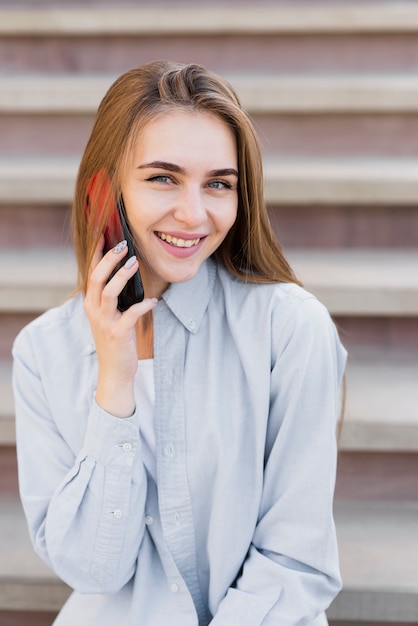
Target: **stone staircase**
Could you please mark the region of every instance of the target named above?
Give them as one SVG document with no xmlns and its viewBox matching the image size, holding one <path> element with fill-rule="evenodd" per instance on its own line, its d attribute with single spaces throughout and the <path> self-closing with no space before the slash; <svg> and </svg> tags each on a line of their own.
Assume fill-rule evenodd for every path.
<svg viewBox="0 0 418 626">
<path fill-rule="evenodd" d="M 300 278 L 330 308 L 349 353 L 346 414 L 343 426 L 335 506 L 345 587 L 328 611 L 331 624 L 418 624 L 418 61 L 418 5 L 413 2 L 367 2 L 335 1 L 324 4 L 306 1 L 249 3 L 237 0 L 186 2 L 143 2 L 127 4 L 89 0 L 76 6 L 65 0 L 49 4 L 27 0 L 16 5 L 0 1 L 0 467 L 0 625 L 4 626 L 48 626 L 70 591 L 32 554 L 17 494 L 10 351 L 13 338 L 25 323 L 66 296 L 75 283 L 75 268 L 70 247 L 69 212 L 76 169 L 92 123 L 95 108 L 115 77 L 129 68 L 157 58 L 199 62 L 231 78 L 259 130 L 265 158 L 266 191 L 275 228 Z"/>
</svg>

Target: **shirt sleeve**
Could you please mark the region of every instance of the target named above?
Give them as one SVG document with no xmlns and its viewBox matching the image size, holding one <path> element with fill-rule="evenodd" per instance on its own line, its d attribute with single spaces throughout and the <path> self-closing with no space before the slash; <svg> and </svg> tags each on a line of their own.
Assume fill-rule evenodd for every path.
<svg viewBox="0 0 418 626">
<path fill-rule="evenodd" d="M 15 402 L 16 432 L 20 493 L 32 542 L 37 553 L 58 576 L 73 588 L 84 593 L 110 593 L 119 590 L 133 575 L 144 530 L 144 510 L 146 495 L 146 474 L 142 463 L 137 414 L 124 420 L 105 413 L 92 398 L 90 413 L 86 417 L 87 427 L 82 447 L 76 456 L 57 425 L 56 415 L 52 415 L 48 398 L 48 386 L 42 379 L 37 366 L 36 351 L 32 350 L 29 332 L 19 336 L 14 345 L 13 382 Z"/>
<path fill-rule="evenodd" d="M 273 323 L 273 348 L 269 424 L 266 443 L 263 495 L 257 524 L 249 551 L 239 576 L 220 604 L 210 626 L 228 626 L 238 623 L 242 626 L 292 626 L 312 623 L 323 614 L 341 588 L 336 535 L 333 517 L 333 501 L 337 455 L 336 426 L 341 406 L 341 384 L 345 366 L 346 354 L 327 311 L 314 297 L 304 299 L 283 328 L 279 321 Z"/>
</svg>

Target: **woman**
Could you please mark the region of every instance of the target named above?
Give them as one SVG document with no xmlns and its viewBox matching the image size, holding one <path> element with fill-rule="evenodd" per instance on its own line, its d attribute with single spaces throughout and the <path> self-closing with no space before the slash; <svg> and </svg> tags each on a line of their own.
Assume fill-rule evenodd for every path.
<svg viewBox="0 0 418 626">
<path fill-rule="evenodd" d="M 229 83 L 200 66 L 155 62 L 126 73 L 115 82 L 103 99 L 79 169 L 74 206 L 74 238 L 80 277 L 78 293 L 63 305 L 44 314 L 21 332 L 14 344 L 14 382 L 21 495 L 35 551 L 75 591 L 56 620 L 56 626 L 104 626 L 117 622 L 127 626 L 234 626 L 326 624 L 325 611 L 341 587 L 332 506 L 336 464 L 335 432 L 346 353 L 325 308 L 298 284 L 273 235 L 264 203 L 261 157 L 254 130 Z M 104 253 L 104 233 L 112 229 L 116 204 L 124 207 L 137 254 L 131 255 L 125 240 Z M 118 309 L 118 295 L 139 268 L 146 297 L 122 312 Z"/>
</svg>

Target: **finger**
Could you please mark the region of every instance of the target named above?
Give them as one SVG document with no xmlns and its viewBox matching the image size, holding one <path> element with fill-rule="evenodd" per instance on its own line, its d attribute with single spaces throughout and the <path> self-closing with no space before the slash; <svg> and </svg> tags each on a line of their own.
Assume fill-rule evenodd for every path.
<svg viewBox="0 0 418 626">
<path fill-rule="evenodd" d="M 86 305 L 98 309 L 101 305 L 103 290 L 112 272 L 120 261 L 122 261 L 127 252 L 126 240 L 121 242 L 103 256 L 101 243 L 99 241 L 94 254 L 88 279 L 86 298 Z"/>
<path fill-rule="evenodd" d="M 100 251 L 96 250 L 95 255 L 97 254 L 98 261 L 91 271 L 90 280 L 97 288 L 103 289 L 110 276 L 116 267 L 123 259 L 127 253 L 127 242 L 124 240 L 116 245 L 115 247 L 108 251 L 105 255 L 98 258 Z"/>
<path fill-rule="evenodd" d="M 138 319 L 150 311 L 154 309 L 158 301 L 156 298 L 145 298 L 142 302 L 134 304 L 122 314 L 118 323 L 121 326 L 119 327 L 127 330 L 135 326 Z"/>
</svg>

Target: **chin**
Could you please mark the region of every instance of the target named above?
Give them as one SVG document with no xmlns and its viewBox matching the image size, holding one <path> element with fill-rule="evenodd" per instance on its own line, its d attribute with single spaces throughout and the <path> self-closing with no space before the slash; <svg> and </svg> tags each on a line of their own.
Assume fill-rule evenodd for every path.
<svg viewBox="0 0 418 626">
<path fill-rule="evenodd" d="M 196 267 L 192 268 L 188 271 L 175 272 L 171 272 L 166 278 L 167 282 L 172 283 L 179 283 L 186 282 L 192 279 L 198 272 L 200 268 L 201 264 Z"/>
<path fill-rule="evenodd" d="M 190 280 L 196 275 L 197 271 L 186 275 L 176 276 L 169 280 L 168 282 L 171 283 L 181 283 L 186 282 Z"/>
</svg>

